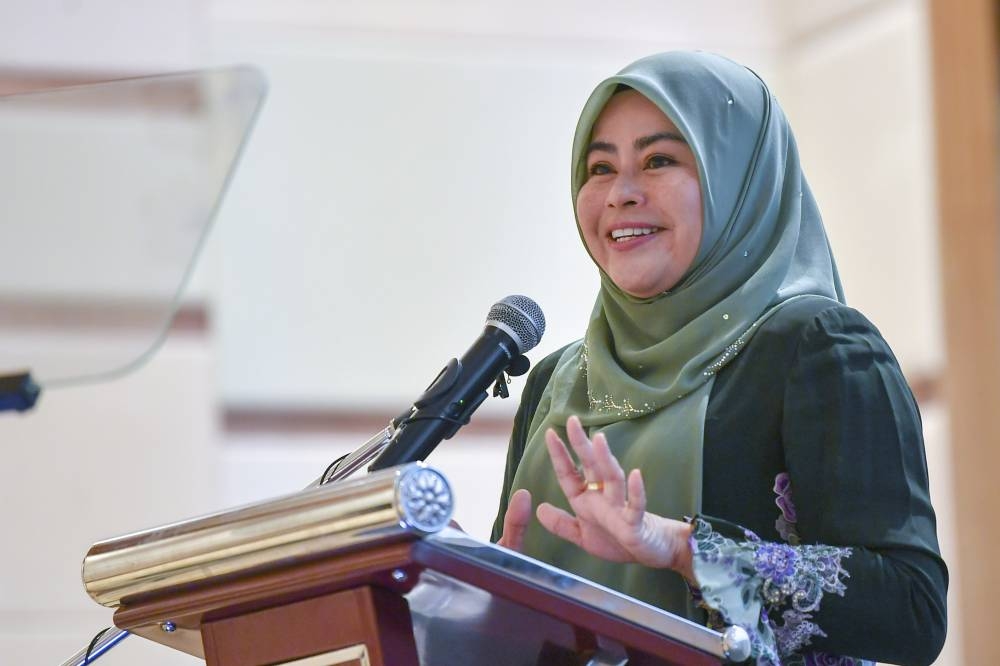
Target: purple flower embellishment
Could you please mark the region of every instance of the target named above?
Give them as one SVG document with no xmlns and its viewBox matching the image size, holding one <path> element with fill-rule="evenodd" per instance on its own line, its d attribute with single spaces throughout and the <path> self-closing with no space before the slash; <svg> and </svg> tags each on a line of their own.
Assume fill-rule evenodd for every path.
<svg viewBox="0 0 1000 666">
<path fill-rule="evenodd" d="M 794 575 L 798 559 L 798 555 L 794 548 L 784 544 L 765 542 L 760 545 L 755 554 L 755 569 L 766 578 L 770 579 L 774 584 L 779 586 Z"/>
<path fill-rule="evenodd" d="M 797 515 L 792 498 L 791 480 L 787 472 L 782 472 L 775 476 L 773 491 L 777 496 L 775 502 L 781 513 L 776 521 L 775 526 L 778 532 L 784 540 L 794 545 L 799 543 L 799 538 L 796 529 Z"/>
<path fill-rule="evenodd" d="M 791 482 L 790 477 L 787 472 L 782 472 L 775 476 L 775 481 L 773 491 L 780 496 L 790 492 Z"/>
<path fill-rule="evenodd" d="M 781 472 L 776 476 L 773 490 L 777 496 L 775 503 L 781 511 L 783 518 L 789 523 L 793 523 L 797 522 L 797 517 L 794 505 L 792 501 L 791 483 L 790 478 L 787 472 Z"/>
</svg>

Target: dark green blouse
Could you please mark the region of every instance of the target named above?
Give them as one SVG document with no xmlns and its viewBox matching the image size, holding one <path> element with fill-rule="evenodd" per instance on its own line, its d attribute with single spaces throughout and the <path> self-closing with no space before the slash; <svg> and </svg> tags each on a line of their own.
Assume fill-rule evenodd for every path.
<svg viewBox="0 0 1000 666">
<path fill-rule="evenodd" d="M 717 375 L 707 408 L 704 439 L 703 518 L 719 534 L 738 542 L 754 542 L 749 530 L 765 543 L 818 544 L 851 548 L 841 564 L 847 575 L 840 594 L 826 594 L 819 609 L 807 617 L 822 632 L 811 635 L 807 650 L 901 664 L 930 664 L 941 649 L 946 631 L 947 569 L 939 554 L 934 514 L 930 501 L 919 411 L 893 354 L 873 324 L 856 311 L 827 299 L 806 299 L 788 304 L 763 324 L 743 352 Z M 511 485 L 525 445 L 528 426 L 561 351 L 544 358 L 529 375 L 513 428 L 499 512 L 492 539 L 499 539 Z M 788 600 L 766 607 L 773 618 L 780 618 Z M 784 514 L 778 506 L 779 493 L 787 500 Z M 791 481 L 789 488 L 775 486 L 781 478 Z"/>
</svg>

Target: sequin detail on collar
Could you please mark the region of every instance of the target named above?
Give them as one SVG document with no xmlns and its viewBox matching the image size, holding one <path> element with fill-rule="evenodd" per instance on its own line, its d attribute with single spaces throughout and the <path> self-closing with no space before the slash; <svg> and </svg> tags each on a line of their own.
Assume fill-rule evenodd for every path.
<svg viewBox="0 0 1000 666">
<path fill-rule="evenodd" d="M 585 340 L 581 343 L 578 364 L 578 368 L 586 374 L 588 369 L 589 357 L 589 349 Z"/>
<path fill-rule="evenodd" d="M 628 398 L 623 398 L 620 402 L 610 395 L 606 395 L 599 397 L 594 396 L 588 392 L 588 396 L 591 409 L 606 413 L 610 413 L 622 417 L 635 417 L 650 413 L 656 410 L 656 407 L 649 403 L 645 403 L 640 407 L 634 406 Z"/>
<path fill-rule="evenodd" d="M 640 406 L 635 405 L 626 397 L 620 399 L 610 394 L 598 396 L 592 393 L 588 385 L 587 393 L 590 408 L 596 411 L 624 418 L 632 418 L 645 415 L 659 410 L 664 405 L 645 402 Z M 758 324 L 754 323 L 732 343 L 726 347 L 719 357 L 702 372 L 703 377 L 709 378 L 717 373 L 737 356 L 749 340 Z M 580 348 L 578 366 L 583 373 L 587 375 L 589 359 L 589 352 L 587 344 L 583 341 Z M 684 398 L 685 394 L 674 396 L 675 401 Z"/>
<path fill-rule="evenodd" d="M 749 340 L 758 324 L 755 322 L 742 334 L 732 343 L 727 346 L 722 353 L 703 373 L 704 377 L 709 377 L 717 373 L 737 356 Z"/>
<path fill-rule="evenodd" d="M 659 406 L 646 402 L 639 406 L 634 405 L 627 397 L 619 399 L 612 395 L 595 396 L 588 387 L 587 393 L 589 405 L 592 410 L 624 418 L 631 418 L 641 416 L 656 411 Z M 581 344 L 579 355 L 579 367 L 586 375 L 589 359 L 589 353 L 586 341 Z"/>
</svg>

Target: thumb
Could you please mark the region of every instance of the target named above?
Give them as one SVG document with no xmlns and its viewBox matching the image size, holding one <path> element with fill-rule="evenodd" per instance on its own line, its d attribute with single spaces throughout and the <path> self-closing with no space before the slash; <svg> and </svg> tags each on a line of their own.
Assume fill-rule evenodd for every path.
<svg viewBox="0 0 1000 666">
<path fill-rule="evenodd" d="M 517 551 L 522 550 L 524 537 L 532 514 L 531 507 L 531 496 L 529 491 L 525 489 L 519 489 L 511 496 L 504 519 L 503 533 L 498 543 L 502 546 Z"/>
</svg>

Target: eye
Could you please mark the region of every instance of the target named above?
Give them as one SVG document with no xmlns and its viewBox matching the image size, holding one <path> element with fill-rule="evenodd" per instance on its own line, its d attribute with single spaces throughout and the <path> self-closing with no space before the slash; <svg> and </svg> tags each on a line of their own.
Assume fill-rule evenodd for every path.
<svg viewBox="0 0 1000 666">
<path fill-rule="evenodd" d="M 604 175 L 612 173 L 612 168 L 607 162 L 597 162 L 589 166 L 588 171 L 588 176 L 593 176 Z"/>
<path fill-rule="evenodd" d="M 661 154 L 653 154 L 646 161 L 645 168 L 654 169 L 663 168 L 677 164 L 677 161 L 673 158 L 667 155 Z"/>
</svg>

